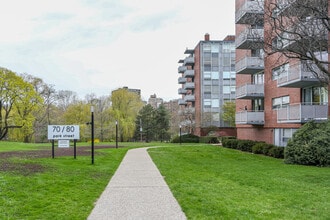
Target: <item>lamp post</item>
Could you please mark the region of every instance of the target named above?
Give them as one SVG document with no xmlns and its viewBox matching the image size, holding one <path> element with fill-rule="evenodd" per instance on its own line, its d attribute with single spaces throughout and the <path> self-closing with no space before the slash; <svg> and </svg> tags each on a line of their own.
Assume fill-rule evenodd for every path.
<svg viewBox="0 0 330 220">
<path fill-rule="evenodd" d="M 91 154 L 92 164 L 94 164 L 94 106 L 91 106 Z"/>
<path fill-rule="evenodd" d="M 118 148 L 118 122 L 116 119 L 116 148 Z"/>
<path fill-rule="evenodd" d="M 182 142 L 181 141 L 181 132 L 182 128 L 180 124 L 179 129 L 179 134 L 180 144 L 180 146 Z"/>
</svg>

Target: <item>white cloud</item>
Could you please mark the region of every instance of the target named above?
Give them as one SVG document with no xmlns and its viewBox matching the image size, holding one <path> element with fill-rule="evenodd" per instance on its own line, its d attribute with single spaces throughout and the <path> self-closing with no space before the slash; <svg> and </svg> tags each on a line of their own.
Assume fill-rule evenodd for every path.
<svg viewBox="0 0 330 220">
<path fill-rule="evenodd" d="M 49 0 L 11 1 L 0 0 L 2 11 L 0 15 L 0 26 L 2 30 L 0 37 L 0 65 L 20 73 L 26 72 L 42 78 L 45 82 L 55 85 L 57 89 L 65 89 L 75 91 L 83 97 L 88 93 L 94 92 L 98 95 L 109 94 L 111 90 L 124 86 L 142 89 L 142 96 L 146 99 L 152 94 L 168 99 L 179 98 L 177 93 L 178 85 L 177 61 L 185 56 L 183 53 L 186 47 L 193 48 L 203 37 L 206 32 L 210 33 L 212 39 L 222 40 L 227 34 L 234 34 L 234 2 L 230 1 L 225 3 L 217 0 L 192 1 L 188 0 L 177 1 L 145 0 L 63 0 L 53 1 Z"/>
</svg>

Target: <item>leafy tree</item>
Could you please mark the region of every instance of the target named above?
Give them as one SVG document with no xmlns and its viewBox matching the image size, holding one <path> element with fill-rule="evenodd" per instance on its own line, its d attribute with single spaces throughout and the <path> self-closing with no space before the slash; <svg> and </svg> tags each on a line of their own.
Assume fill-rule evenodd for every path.
<svg viewBox="0 0 330 220">
<path fill-rule="evenodd" d="M 234 102 L 225 102 L 222 107 L 222 116 L 223 120 L 229 123 L 229 126 L 234 127 L 235 125 L 235 121 L 236 107 L 236 103 Z"/>
<path fill-rule="evenodd" d="M 3 68 L 0 68 L 0 121 L 0 140 L 6 137 L 10 128 L 18 127 L 22 127 L 24 137 L 30 134 L 34 118 L 32 112 L 36 107 L 40 101 L 40 97 L 38 95 L 34 90 L 31 84 L 23 80 L 24 79 L 11 71 Z"/>
<path fill-rule="evenodd" d="M 137 115 L 139 111 L 142 107 L 143 103 L 139 95 L 133 92 L 131 92 L 124 88 L 116 90 L 112 92 L 111 99 L 112 105 L 111 114 L 113 119 L 119 123 L 119 127 L 120 137 L 121 141 L 126 141 L 134 136 L 135 126 L 135 120 Z"/>
</svg>

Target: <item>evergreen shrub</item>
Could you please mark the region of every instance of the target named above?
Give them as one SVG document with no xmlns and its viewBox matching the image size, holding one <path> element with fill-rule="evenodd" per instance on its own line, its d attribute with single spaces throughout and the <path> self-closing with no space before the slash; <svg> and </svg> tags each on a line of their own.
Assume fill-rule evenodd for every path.
<svg viewBox="0 0 330 220">
<path fill-rule="evenodd" d="M 330 166 L 330 121 L 328 120 L 327 122 L 319 123 L 312 121 L 305 124 L 299 129 L 295 132 L 292 138 L 288 143 L 286 148 L 284 152 L 285 162 L 291 164 L 311 165 L 318 166 Z"/>
</svg>

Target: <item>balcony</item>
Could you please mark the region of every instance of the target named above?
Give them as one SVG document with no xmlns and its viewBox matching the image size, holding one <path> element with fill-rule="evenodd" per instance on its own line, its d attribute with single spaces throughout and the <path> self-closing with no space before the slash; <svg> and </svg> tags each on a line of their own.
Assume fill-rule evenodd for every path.
<svg viewBox="0 0 330 220">
<path fill-rule="evenodd" d="M 195 100 L 195 96 L 193 95 L 186 95 L 185 97 L 184 95 L 184 100 L 187 102 L 194 102 Z"/>
<path fill-rule="evenodd" d="M 262 58 L 258 57 L 245 57 L 236 63 L 236 74 L 254 74 L 260 72 L 264 70 L 264 61 Z"/>
<path fill-rule="evenodd" d="M 195 89 L 195 85 L 194 82 L 186 82 L 184 85 L 184 89 L 191 90 Z"/>
<path fill-rule="evenodd" d="M 327 120 L 328 116 L 328 105 L 327 103 L 323 105 L 305 104 L 300 103 L 296 104 L 291 104 L 278 109 L 277 112 L 277 122 L 280 123 L 305 123 L 312 120 L 316 121 L 320 121 Z"/>
<path fill-rule="evenodd" d="M 178 83 L 181 84 L 185 84 L 186 82 L 186 78 L 182 77 L 179 77 L 178 79 Z"/>
<path fill-rule="evenodd" d="M 264 18 L 264 0 L 255 0 L 253 1 L 249 0 L 245 0 L 245 1 L 241 7 L 237 9 L 237 11 L 235 13 L 235 20 L 236 24 L 251 24 L 262 23 Z"/>
<path fill-rule="evenodd" d="M 284 49 L 291 50 L 303 49 L 307 48 L 308 50 L 317 51 L 327 51 L 328 47 L 328 31 L 325 25 L 321 19 L 312 18 L 299 23 L 293 23 L 290 28 L 284 31 L 282 35 L 279 39 L 281 43 L 279 46 Z"/>
<path fill-rule="evenodd" d="M 184 60 L 183 66 L 184 65 L 185 66 L 189 65 L 193 65 L 195 63 L 194 58 L 195 57 L 190 56 L 188 58 L 187 56 Z"/>
<path fill-rule="evenodd" d="M 179 88 L 178 90 L 178 94 L 181 95 L 185 95 L 187 92 L 188 91 L 182 88 Z"/>
<path fill-rule="evenodd" d="M 258 49 L 263 48 L 264 44 L 264 30 L 262 29 L 247 29 L 241 33 L 236 40 L 235 44 L 237 49 Z"/>
<path fill-rule="evenodd" d="M 298 64 L 290 65 L 288 71 L 280 75 L 280 76 L 277 81 L 277 87 L 281 87 L 302 88 L 312 86 L 320 85 L 321 82 L 326 80 L 326 76 L 314 65 L 310 63 L 309 64 L 305 62 L 299 62 Z"/>
<path fill-rule="evenodd" d="M 179 105 L 186 105 L 186 101 L 182 99 L 179 99 L 178 102 Z"/>
<path fill-rule="evenodd" d="M 242 86 L 237 88 L 236 91 L 236 99 L 250 99 L 263 98 L 264 96 L 264 84 L 246 84 Z"/>
<path fill-rule="evenodd" d="M 186 70 L 184 73 L 184 77 L 187 78 L 193 78 L 195 74 L 195 71 L 193 70 Z"/>
<path fill-rule="evenodd" d="M 185 73 L 183 72 L 187 70 L 187 67 L 185 66 L 179 66 L 178 69 L 178 73 Z"/>
<path fill-rule="evenodd" d="M 262 111 L 244 111 L 240 112 L 236 112 L 236 116 L 235 120 L 236 124 L 240 124 L 255 125 L 264 125 L 264 112 Z"/>
</svg>

